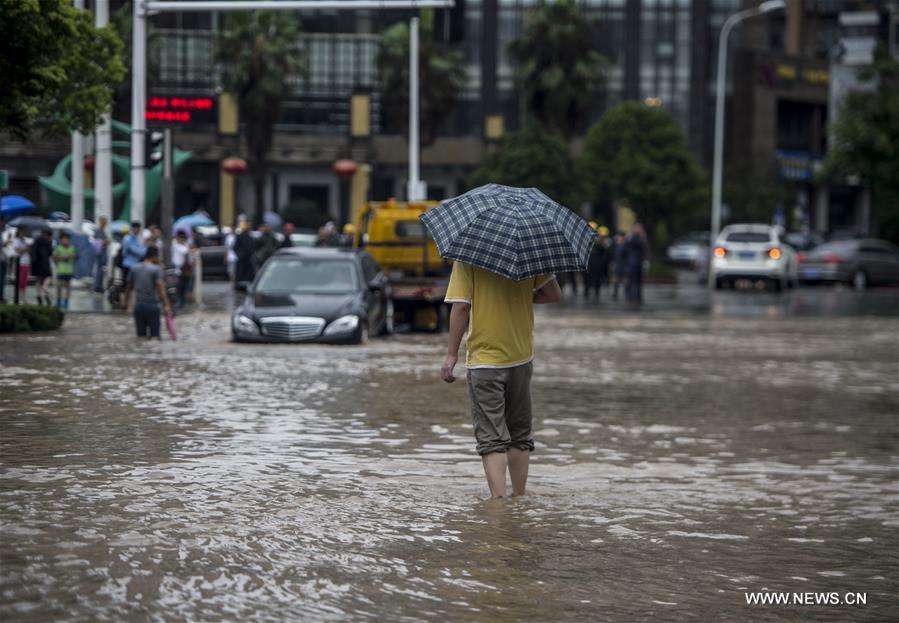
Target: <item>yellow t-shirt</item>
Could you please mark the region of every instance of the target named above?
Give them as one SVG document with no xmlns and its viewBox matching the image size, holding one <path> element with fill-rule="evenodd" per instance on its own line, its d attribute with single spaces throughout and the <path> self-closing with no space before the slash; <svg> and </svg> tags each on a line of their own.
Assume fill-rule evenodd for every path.
<svg viewBox="0 0 899 623">
<path fill-rule="evenodd" d="M 552 280 L 553 275 L 544 275 L 519 281 L 514 281 L 486 270 L 459 262 L 454 262 L 445 301 L 449 303 L 465 302 L 471 305 L 467 345 L 467 364 L 469 368 L 500 367 L 512 367 L 530 362 L 533 357 L 533 292 Z"/>
</svg>

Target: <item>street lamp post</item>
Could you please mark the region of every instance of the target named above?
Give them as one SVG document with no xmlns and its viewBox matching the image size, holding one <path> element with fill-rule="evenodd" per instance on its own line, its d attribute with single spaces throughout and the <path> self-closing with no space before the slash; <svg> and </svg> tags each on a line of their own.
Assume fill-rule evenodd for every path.
<svg viewBox="0 0 899 623">
<path fill-rule="evenodd" d="M 713 259 L 712 252 L 720 229 L 721 213 L 724 126 L 724 106 L 726 75 L 726 68 L 728 37 L 732 29 L 742 20 L 772 11 L 784 9 L 786 5 L 785 0 L 770 0 L 762 3 L 757 7 L 739 12 L 732 15 L 723 24 L 720 35 L 718 49 L 716 88 L 716 99 L 714 143 L 713 181 L 709 257 L 708 283 L 710 288 L 714 286 L 714 272 L 712 268 Z"/>
</svg>

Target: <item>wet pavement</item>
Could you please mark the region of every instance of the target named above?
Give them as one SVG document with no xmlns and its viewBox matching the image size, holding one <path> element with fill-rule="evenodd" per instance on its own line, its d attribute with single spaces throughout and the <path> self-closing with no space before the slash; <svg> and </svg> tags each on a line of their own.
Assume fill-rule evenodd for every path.
<svg viewBox="0 0 899 623">
<path fill-rule="evenodd" d="M 445 335 L 400 335 L 356 347 L 231 344 L 228 340 L 227 288 L 212 289 L 204 310 L 179 317 L 180 342 L 135 343 L 128 317 L 108 314 L 69 314 L 63 331 L 0 337 L 0 619 L 29 621 L 216 620 L 437 620 L 470 621 L 895 620 L 899 615 L 899 291 L 802 288 L 788 293 L 708 292 L 698 288 L 649 288 L 644 311 L 570 300 L 560 307 L 539 309 L 533 390 L 538 448 L 533 457 L 529 496 L 490 503 L 470 432 L 465 384 L 437 380 Z M 746 606 L 746 591 L 867 593 L 867 606 Z"/>
</svg>

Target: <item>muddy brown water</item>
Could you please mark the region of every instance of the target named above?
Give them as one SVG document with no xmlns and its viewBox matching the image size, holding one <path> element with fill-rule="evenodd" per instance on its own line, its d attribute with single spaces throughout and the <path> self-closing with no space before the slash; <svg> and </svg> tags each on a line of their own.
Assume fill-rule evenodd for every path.
<svg viewBox="0 0 899 623">
<path fill-rule="evenodd" d="M 446 385 L 437 380 L 444 337 L 428 335 L 397 336 L 358 347 L 230 344 L 227 313 L 199 313 L 180 319 L 182 342 L 134 343 L 127 318 L 105 315 L 70 315 L 64 330 L 47 335 L 0 336 L 0 619 L 28 621 L 115 621 L 132 620 L 375 621 L 886 620 L 899 618 L 899 473 L 899 327 L 895 318 L 749 319 L 638 315 L 598 316 L 585 309 L 539 310 L 533 395 L 538 421 L 528 497 L 489 503 L 470 431 L 465 383 Z M 866 606 L 746 606 L 745 591 L 858 591 L 867 594 Z"/>
</svg>

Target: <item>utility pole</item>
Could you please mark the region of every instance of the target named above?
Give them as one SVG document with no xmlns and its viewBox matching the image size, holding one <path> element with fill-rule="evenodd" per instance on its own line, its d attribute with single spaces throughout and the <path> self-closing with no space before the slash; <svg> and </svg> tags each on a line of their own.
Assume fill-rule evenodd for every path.
<svg viewBox="0 0 899 623">
<path fill-rule="evenodd" d="M 757 7 L 734 13 L 723 24 L 719 39 L 717 66 L 715 123 L 714 128 L 713 179 L 709 257 L 708 284 L 710 288 L 715 286 L 715 274 L 713 269 L 714 257 L 712 253 L 720 230 L 722 193 L 724 128 L 724 116 L 727 50 L 728 38 L 731 31 L 740 21 L 758 15 L 786 8 L 786 0 L 768 0 Z"/>
<path fill-rule="evenodd" d="M 409 144 L 407 197 L 408 201 L 423 201 L 426 197 L 426 186 L 420 179 L 420 149 L 419 126 L 419 17 L 413 17 L 410 24 L 409 91 Z"/>
<path fill-rule="evenodd" d="M 173 132 L 171 128 L 165 128 L 163 142 L 163 161 L 162 196 L 161 229 L 164 247 L 164 266 L 171 266 L 171 256 L 173 237 L 174 196 L 173 161 Z"/>
<path fill-rule="evenodd" d="M 94 223 L 98 222 L 100 217 L 105 216 L 110 223 L 112 219 L 112 176 L 111 117 L 109 112 L 103 116 L 102 122 L 96 130 L 94 177 Z M 96 0 L 95 7 L 95 24 L 98 28 L 107 26 L 109 19 L 109 0 Z"/>
<path fill-rule="evenodd" d="M 72 191 L 70 202 L 70 212 L 71 226 L 73 230 L 80 233 L 84 214 L 84 163 L 85 145 L 84 136 L 76 130 L 72 135 L 71 177 Z M 74 7 L 78 10 L 84 10 L 84 0 L 74 0 Z"/>
<path fill-rule="evenodd" d="M 146 5 L 140 0 L 134 0 L 133 6 L 132 77 L 132 120 L 130 188 L 131 221 L 139 221 L 142 225 L 145 218 L 145 159 L 146 125 L 145 117 L 146 91 Z"/>
</svg>

